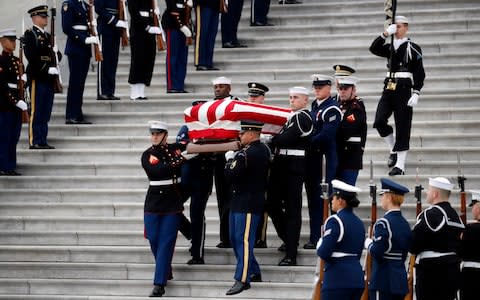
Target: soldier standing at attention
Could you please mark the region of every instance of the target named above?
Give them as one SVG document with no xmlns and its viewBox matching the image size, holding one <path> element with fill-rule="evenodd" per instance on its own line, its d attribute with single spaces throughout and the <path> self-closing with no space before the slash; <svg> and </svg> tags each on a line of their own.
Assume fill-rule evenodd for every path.
<svg viewBox="0 0 480 300">
<path fill-rule="evenodd" d="M 248 46 L 243 44 L 239 43 L 237 36 L 238 26 L 240 20 L 243 7 L 244 0 L 229 0 L 224 2 L 228 3 L 227 5 L 227 11 L 221 13 L 221 23 L 222 45 L 223 48 L 245 48 Z"/>
<path fill-rule="evenodd" d="M 131 20 L 130 31 L 131 58 L 129 76 L 128 81 L 131 87 L 130 96 L 130 100 L 146 100 L 145 93 L 145 86 L 150 86 L 152 78 L 156 54 L 156 35 L 162 33 L 161 28 L 154 25 L 154 14 L 157 13 L 152 5 L 152 0 L 135 0 L 127 2 Z"/>
<path fill-rule="evenodd" d="M 412 237 L 409 223 L 402 215 L 400 207 L 404 201 L 404 195 L 409 192 L 408 188 L 401 185 L 388 179 L 382 178 L 381 181 L 382 189 L 380 192 L 381 196 L 381 206 L 386 212 L 383 218 L 378 219 L 373 228 L 373 239 L 367 238 L 365 242 L 365 248 L 371 253 L 372 259 L 372 274 L 369 286 L 369 299 L 380 300 L 403 300 L 408 291 L 407 274 L 405 267 L 405 262 L 411 245 Z"/>
<path fill-rule="evenodd" d="M 119 4 L 123 0 L 95 0 L 95 10 L 98 15 L 97 19 L 99 36 L 101 41 L 103 57 L 103 61 L 98 62 L 97 80 L 97 100 L 120 100 L 120 98 L 115 96 L 116 76 L 119 54 L 121 34 L 121 29 L 127 29 L 128 25 L 126 21 L 122 20 L 119 20 Z"/>
<path fill-rule="evenodd" d="M 362 191 L 358 188 L 337 180 L 332 181 L 333 192 L 332 209 L 336 214 L 330 216 L 325 223 L 325 232 L 323 237 L 319 241 L 317 245 L 317 254 L 325 263 L 324 279 L 321 291 L 321 300 L 327 300 L 346 299 L 355 300 L 359 300 L 362 294 L 364 286 L 364 274 L 360 262 L 361 257 L 364 245 L 365 232 L 363 222 L 354 214 L 353 208 L 358 207 L 360 202 L 357 198 L 357 193 Z"/>
<path fill-rule="evenodd" d="M 241 121 L 240 142 L 243 148 L 236 152 L 230 151 L 224 154 L 227 161 L 225 168 L 225 174 L 232 188 L 230 215 L 230 238 L 237 261 L 236 269 L 234 277 L 235 281 L 234 285 L 225 293 L 228 295 L 234 295 L 250 288 L 250 281 L 256 282 L 261 281 L 261 276 L 260 269 L 253 252 L 257 228 L 264 209 L 265 196 L 265 192 L 267 185 L 267 176 L 270 157 L 270 151 L 268 147 L 260 141 L 260 135 L 263 124 L 251 121 Z"/>
<path fill-rule="evenodd" d="M 225 0 L 194 0 L 196 21 L 195 28 L 196 32 L 195 39 L 195 53 L 194 62 L 197 71 L 201 71 L 218 70 L 218 68 L 214 67 L 213 60 L 215 41 L 218 32 L 218 28 L 220 8 L 220 2 Z"/>
<path fill-rule="evenodd" d="M 51 35 L 44 30 L 48 23 L 48 6 L 44 5 L 40 5 L 33 8 L 28 11 L 31 17 L 33 25 L 32 28 L 26 30 L 24 34 L 24 52 L 28 62 L 26 70 L 28 76 L 31 104 L 31 115 L 29 127 L 29 149 L 52 149 L 56 148 L 47 143 L 48 125 L 51 115 L 54 97 L 54 76 L 59 74 L 54 57 L 55 53 L 51 46 L 50 41 Z"/>
<path fill-rule="evenodd" d="M 69 71 L 69 82 L 67 95 L 66 116 L 66 124 L 91 124 L 91 122 L 86 121 L 82 111 L 83 97 L 86 79 L 90 65 L 90 60 L 92 53 L 91 44 L 99 44 L 98 37 L 89 35 L 88 26 L 89 21 L 88 16 L 89 4 L 85 1 L 71 0 L 63 1 L 62 8 L 62 27 L 63 31 L 67 36 L 67 40 L 65 49 L 65 53 L 68 57 Z"/>
<path fill-rule="evenodd" d="M 374 40 L 370 47 L 370 51 L 374 54 L 378 56 L 387 58 L 389 70 L 385 79 L 383 92 L 377 107 L 374 124 L 373 126 L 385 140 L 390 150 L 390 155 L 387 164 L 389 168 L 393 168 L 389 171 L 389 176 L 404 175 L 406 158 L 409 147 L 413 109 L 412 108 L 417 105 L 421 89 L 424 83 L 425 74 L 423 66 L 422 52 L 420 46 L 414 43 L 406 36 L 408 31 L 408 19 L 403 16 L 395 16 L 395 24 L 390 25 L 383 33 Z M 395 137 L 392 126 L 388 125 L 388 120 L 393 112 L 395 124 Z M 395 33 L 392 45 L 385 39 Z"/>
<path fill-rule="evenodd" d="M 413 242 L 410 252 L 416 255 L 415 272 L 416 276 L 415 291 L 417 300 L 451 300 L 456 299 L 456 295 L 460 285 L 460 259 L 457 254 L 461 243 L 460 237 L 463 230 L 464 226 L 457 213 L 452 207 L 449 202 L 449 198 L 454 185 L 447 179 L 443 177 L 438 177 L 434 178 L 430 178 L 426 199 L 430 206 L 424 210 L 418 215 L 416 224 L 413 229 Z"/>
<path fill-rule="evenodd" d="M 167 144 L 168 130 L 166 123 L 158 121 L 150 121 L 150 129 L 152 146 L 142 153 L 141 162 L 150 182 L 145 201 L 144 210 L 145 236 L 149 241 L 152 253 L 155 258 L 155 264 L 154 287 L 151 293 L 150 297 L 161 297 L 165 292 L 165 286 L 171 272 L 171 265 L 178 229 L 181 219 L 183 209 L 183 200 L 180 182 L 181 182 L 181 165 L 185 159 L 180 154 L 185 149 L 185 145 L 179 143 L 171 144 Z"/>
<path fill-rule="evenodd" d="M 270 5 L 271 0 L 251 0 L 251 7 L 250 26 L 274 26 L 273 24 L 269 23 L 268 24 L 268 20 L 267 16 L 269 11 Z"/>
<path fill-rule="evenodd" d="M 337 87 L 338 93 L 337 97 L 342 114 L 342 120 L 339 126 L 337 133 L 338 168 L 336 177 L 340 180 L 352 185 L 356 184 L 359 171 L 363 168 L 363 156 L 367 135 L 367 118 L 364 103 L 356 94 L 356 83 L 358 79 L 353 76 L 343 76 L 337 78 Z"/>
<path fill-rule="evenodd" d="M 473 222 L 466 225 L 465 230 L 462 235 L 462 239 L 459 254 L 463 261 L 461 275 L 460 299 L 465 300 L 474 300 L 478 299 L 478 289 L 477 285 L 480 277 L 480 201 L 479 203 L 480 195 L 480 190 L 472 191 L 472 200 L 469 206 L 472 207 L 472 212 Z"/>
<path fill-rule="evenodd" d="M 26 111 L 28 107 L 25 101 L 19 97 L 18 81 L 21 80 L 20 75 L 20 62 L 18 58 L 14 56 L 14 51 L 16 47 L 16 33 L 15 29 L 5 29 L 0 31 L 0 43 L 3 50 L 0 57 L 0 142 L 0 176 L 17 176 L 22 174 L 15 171 L 16 167 L 16 147 L 20 136 L 22 117 L 22 111 Z"/>
</svg>

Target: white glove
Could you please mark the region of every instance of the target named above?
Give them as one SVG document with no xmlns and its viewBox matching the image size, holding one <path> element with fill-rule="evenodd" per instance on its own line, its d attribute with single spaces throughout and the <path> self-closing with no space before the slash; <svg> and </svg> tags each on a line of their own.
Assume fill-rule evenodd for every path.
<svg viewBox="0 0 480 300">
<path fill-rule="evenodd" d="M 48 74 L 53 75 L 58 75 L 59 73 L 58 69 L 55 67 L 49 67 L 48 72 Z"/>
<path fill-rule="evenodd" d="M 228 150 L 225 154 L 226 161 L 227 161 L 234 158 L 235 156 L 235 152 L 231 150 L 229 152 Z"/>
<path fill-rule="evenodd" d="M 193 0 L 187 0 L 186 3 L 187 6 L 192 7 L 193 7 Z"/>
<path fill-rule="evenodd" d="M 56 54 L 58 52 L 58 48 L 57 45 L 54 45 L 52 49 Z"/>
<path fill-rule="evenodd" d="M 369 247 L 373 242 L 374 241 L 370 238 L 366 238 L 364 242 L 364 248 L 366 249 L 370 248 Z"/>
<path fill-rule="evenodd" d="M 23 73 L 21 77 L 21 80 L 25 82 L 27 82 L 28 78 L 27 79 L 27 74 L 25 73 Z"/>
<path fill-rule="evenodd" d="M 118 20 L 115 26 L 121 28 L 127 29 L 128 25 L 128 23 L 127 22 L 122 20 Z"/>
<path fill-rule="evenodd" d="M 159 27 L 153 26 L 151 27 L 149 27 L 148 32 L 148 33 L 153 34 L 161 34 L 161 29 Z"/>
<path fill-rule="evenodd" d="M 272 135 L 268 134 L 260 134 L 260 140 L 261 142 L 266 144 L 270 143 L 273 137 Z"/>
<path fill-rule="evenodd" d="M 160 15 L 160 10 L 158 6 L 156 8 L 155 6 L 154 13 L 154 14 L 158 15 L 156 16 Z"/>
<path fill-rule="evenodd" d="M 185 150 L 186 151 L 181 152 L 181 155 L 187 160 L 189 160 L 199 155 L 197 154 L 199 153 L 189 153 Z"/>
<path fill-rule="evenodd" d="M 180 28 L 180 30 L 187 38 L 192 37 L 192 33 L 188 27 L 184 25 Z"/>
<path fill-rule="evenodd" d="M 320 238 L 317 243 L 316 247 L 317 251 L 320 247 L 323 241 L 323 240 L 324 239 Z"/>
<path fill-rule="evenodd" d="M 415 93 L 413 93 L 408 101 L 408 106 L 413 107 L 417 105 L 418 103 L 418 101 L 419 95 Z"/>
<path fill-rule="evenodd" d="M 18 102 L 17 100 L 16 107 L 17 107 L 21 109 L 22 111 L 26 111 L 28 108 L 28 107 L 27 103 L 23 100 L 19 100 Z"/>
<path fill-rule="evenodd" d="M 85 44 L 99 44 L 99 40 L 97 36 L 90 36 L 85 39 Z"/>
<path fill-rule="evenodd" d="M 393 24 L 389 25 L 385 31 L 386 33 L 387 31 L 387 36 L 389 36 L 395 33 L 396 33 L 397 29 L 397 25 L 396 24 Z"/>
</svg>

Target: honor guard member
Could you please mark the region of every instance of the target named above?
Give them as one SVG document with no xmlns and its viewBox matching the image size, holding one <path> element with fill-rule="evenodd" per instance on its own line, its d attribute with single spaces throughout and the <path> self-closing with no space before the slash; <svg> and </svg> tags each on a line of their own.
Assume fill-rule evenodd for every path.
<svg viewBox="0 0 480 300">
<path fill-rule="evenodd" d="M 387 164 L 391 168 L 389 176 L 404 175 L 406 157 L 409 146 L 413 108 L 417 104 L 421 88 L 423 87 L 425 76 L 423 65 L 422 52 L 420 46 L 414 43 L 406 36 L 408 29 L 408 21 L 406 17 L 402 16 L 395 16 L 395 24 L 390 25 L 380 36 L 375 39 L 370 47 L 370 51 L 374 54 L 378 56 L 387 58 L 389 70 L 384 82 L 384 89 L 377 107 L 373 128 L 376 128 L 382 138 L 383 137 L 390 149 L 390 155 Z M 395 124 L 395 137 L 392 126 L 388 125 L 388 120 L 393 112 Z M 393 51 L 391 54 L 392 49 L 392 45 L 385 39 L 392 34 L 395 34 L 393 42 Z"/>
<path fill-rule="evenodd" d="M 167 93 L 187 93 L 184 89 L 184 83 L 186 75 L 188 52 L 187 39 L 192 37 L 192 33 L 189 27 L 188 28 L 190 20 L 186 18 L 187 10 L 192 8 L 193 4 L 192 0 L 185 1 L 183 0 L 166 0 L 166 9 L 162 17 L 162 26 L 165 31 L 167 44 L 166 69 Z"/>
<path fill-rule="evenodd" d="M 67 95 L 66 116 L 66 124 L 92 124 L 85 120 L 82 110 L 84 89 L 86 79 L 90 65 L 90 59 L 92 55 L 91 45 L 99 43 L 98 37 L 89 35 L 88 26 L 88 17 L 89 3 L 83 0 L 65 0 L 62 5 L 62 28 L 67 37 L 65 52 L 68 58 L 69 70 L 69 82 Z"/>
<path fill-rule="evenodd" d="M 381 196 L 381 206 L 386 212 L 383 218 L 378 219 L 374 225 L 373 230 L 373 240 L 368 237 L 365 241 L 365 248 L 370 252 L 372 259 L 372 275 L 369 284 L 369 299 L 376 300 L 403 300 L 408 291 L 407 274 L 405 267 L 405 263 L 412 240 L 412 235 L 409 223 L 402 215 L 400 208 L 404 201 L 404 195 L 409 192 L 409 189 L 389 179 L 381 178 L 382 189 L 380 192 Z"/>
<path fill-rule="evenodd" d="M 461 278 L 460 295 L 460 299 L 465 300 L 474 300 L 479 298 L 477 283 L 480 277 L 480 206 L 479 202 L 480 198 L 480 190 L 472 190 L 472 200 L 469 205 L 472 209 L 473 222 L 466 225 L 465 230 L 462 235 L 461 245 L 459 254 L 463 261 L 462 264 Z"/>
<path fill-rule="evenodd" d="M 16 148 L 20 137 L 22 118 L 22 111 L 26 111 L 28 107 L 25 101 L 20 98 L 18 83 L 20 79 L 20 62 L 18 58 L 14 56 L 14 51 L 16 47 L 16 31 L 12 28 L 0 30 L 0 43 L 3 50 L 0 59 L 0 142 L 0 175 L 5 176 L 11 176 L 22 175 L 16 171 Z"/>
<path fill-rule="evenodd" d="M 323 282 L 321 293 L 321 300 L 346 299 L 359 300 L 362 294 L 364 286 L 364 276 L 360 261 L 364 244 L 365 232 L 363 222 L 353 213 L 353 208 L 358 207 L 360 202 L 357 198 L 357 193 L 362 191 L 356 187 L 337 180 L 332 180 L 333 193 L 332 210 L 337 213 L 332 215 L 325 221 L 325 230 L 324 235 L 319 241 L 317 245 L 317 255 L 325 262 Z"/>
<path fill-rule="evenodd" d="M 314 125 L 314 129 L 311 138 L 311 142 L 306 151 L 307 169 L 307 174 L 305 180 L 305 187 L 307 195 L 308 203 L 310 226 L 310 235 L 308 243 L 304 245 L 304 249 L 314 249 L 317 242 L 320 237 L 320 231 L 323 213 L 323 207 L 322 192 L 320 184 L 322 180 L 322 176 L 325 176 L 326 182 L 330 185 L 331 180 L 335 177 L 338 164 L 338 158 L 336 144 L 336 134 L 342 118 L 342 114 L 336 101 L 332 98 L 331 93 L 332 77 L 324 75 L 314 74 L 312 76 L 315 99 L 312 103 L 311 115 Z M 322 174 L 322 162 L 325 155 L 326 174 Z"/>
<path fill-rule="evenodd" d="M 224 48 L 245 48 L 248 46 L 243 44 L 239 43 L 237 36 L 238 26 L 240 20 L 243 7 L 244 0 L 229 0 L 224 2 L 228 5 L 226 12 L 222 12 L 221 17 L 221 24 L 222 46 Z"/>
<path fill-rule="evenodd" d="M 271 143 L 274 149 L 274 157 L 270 172 L 269 187 L 267 197 L 267 205 L 269 214 L 279 236 L 285 244 L 286 251 L 286 255 L 279 263 L 280 266 L 289 266 L 296 265 L 297 249 L 299 242 L 302 220 L 301 216 L 302 204 L 302 193 L 306 170 L 305 159 L 305 149 L 309 143 L 309 137 L 313 129 L 313 124 L 310 112 L 307 110 L 309 90 L 303 87 L 293 87 L 289 89 L 289 97 L 290 107 L 293 113 L 278 134 L 273 137 Z"/>
<path fill-rule="evenodd" d="M 339 90 L 338 86 L 339 88 L 338 78 L 341 78 L 347 76 L 351 76 L 356 72 L 355 69 L 345 65 L 343 65 L 337 64 L 333 66 L 334 74 L 335 81 L 337 94 L 334 96 L 333 97 L 336 101 L 340 102 L 338 98 Z"/>
<path fill-rule="evenodd" d="M 445 300 L 451 300 L 456 299 L 456 295 L 460 285 L 460 259 L 457 254 L 461 243 L 460 236 L 464 226 L 457 213 L 452 207 L 449 202 L 449 197 L 454 186 L 449 180 L 443 177 L 429 178 L 429 186 L 427 192 L 426 199 L 430 206 L 421 212 L 413 229 L 413 242 L 410 252 L 416 255 L 415 272 L 416 276 L 415 291 L 417 300 L 428 300 L 432 299 Z"/>
<path fill-rule="evenodd" d="M 269 11 L 270 5 L 271 0 L 251 0 L 251 7 L 250 26 L 274 26 L 273 24 L 269 23 L 268 24 L 268 20 L 267 16 Z"/>
<path fill-rule="evenodd" d="M 225 0 L 194 0 L 195 14 L 196 18 L 195 31 L 196 29 L 195 40 L 195 52 L 194 63 L 197 71 L 201 71 L 218 70 L 218 68 L 214 67 L 213 60 L 215 41 L 218 30 L 220 7 L 220 2 Z"/>
<path fill-rule="evenodd" d="M 167 144 L 168 130 L 166 123 L 158 121 L 150 121 L 150 129 L 152 146 L 142 153 L 141 162 L 150 182 L 145 201 L 144 210 L 145 237 L 149 240 L 152 253 L 155 258 L 155 264 L 154 287 L 151 293 L 150 297 L 161 297 L 165 292 L 165 286 L 171 272 L 171 265 L 178 229 L 180 222 L 183 209 L 183 198 L 180 186 L 181 165 L 185 159 L 180 154 L 186 147 L 181 144 Z"/>
<path fill-rule="evenodd" d="M 29 126 L 29 149 L 55 149 L 47 143 L 48 125 L 51 115 L 54 97 L 54 84 L 55 76 L 60 73 L 55 63 L 54 51 L 51 46 L 50 41 L 52 35 L 44 30 L 48 23 L 48 6 L 44 5 L 40 5 L 28 10 L 32 20 L 33 26 L 25 31 L 24 36 L 24 52 L 28 62 L 26 73 L 28 74 L 31 103 L 31 114 Z"/>
<path fill-rule="evenodd" d="M 230 151 L 225 154 L 227 162 L 225 166 L 225 174 L 232 188 L 232 195 L 230 213 L 230 238 L 234 251 L 237 262 L 234 278 L 236 283 L 227 291 L 226 295 L 234 295 L 250 288 L 250 281 L 256 282 L 261 281 L 261 274 L 260 269 L 253 252 L 255 241 L 255 234 L 264 210 L 265 194 L 270 156 L 270 150 L 264 143 L 260 142 L 260 135 L 263 124 L 251 121 L 241 121 L 240 141 L 243 148 L 236 152 Z"/>
<path fill-rule="evenodd" d="M 359 171 L 363 168 L 363 156 L 367 135 L 367 118 L 364 103 L 356 94 L 356 82 L 359 80 L 353 76 L 337 77 L 337 88 L 338 92 L 337 97 L 342 114 L 342 120 L 339 126 L 337 133 L 338 168 L 336 177 L 340 180 L 352 185 L 356 184 Z"/>
<path fill-rule="evenodd" d="M 265 93 L 269 91 L 269 88 L 265 85 L 260 83 L 254 82 L 250 82 L 247 84 L 248 88 L 248 102 L 260 104 L 264 104 L 265 100 Z"/>
<path fill-rule="evenodd" d="M 119 19 L 119 5 L 122 5 L 122 0 L 95 0 L 95 10 L 98 15 L 97 19 L 99 36 L 101 41 L 103 57 L 103 61 L 98 62 L 97 80 L 97 100 L 120 100 L 120 98 L 115 96 L 116 76 L 119 55 L 119 51 L 121 36 L 121 30 L 127 30 L 128 26 L 127 22 Z"/>
<path fill-rule="evenodd" d="M 145 86 L 150 86 L 153 72 L 156 54 L 156 34 L 162 34 L 161 28 L 154 25 L 154 13 L 159 14 L 152 5 L 152 0 L 137 0 L 128 2 L 128 8 L 130 16 L 130 40 L 131 56 L 129 76 L 128 81 L 131 87 L 130 96 L 130 100 L 146 100 L 145 93 Z"/>
</svg>

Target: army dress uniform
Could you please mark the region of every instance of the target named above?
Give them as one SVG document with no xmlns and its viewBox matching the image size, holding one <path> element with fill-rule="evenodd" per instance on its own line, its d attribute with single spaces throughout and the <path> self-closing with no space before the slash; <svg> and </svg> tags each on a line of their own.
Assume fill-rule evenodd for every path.
<svg viewBox="0 0 480 300">
<path fill-rule="evenodd" d="M 268 21 L 267 16 L 269 11 L 270 5 L 271 0 L 251 0 L 251 8 L 250 25 L 253 26 L 272 26 L 272 24 L 268 23 Z"/>
<path fill-rule="evenodd" d="M 244 0 L 228 0 L 228 5 L 227 12 L 222 12 L 221 17 L 221 24 L 222 46 L 224 48 L 241 48 L 246 47 L 246 45 L 240 44 L 237 37 L 238 26 L 240 21 Z"/>
<path fill-rule="evenodd" d="M 460 283 L 460 259 L 457 254 L 460 246 L 460 235 L 464 228 L 464 226 L 457 213 L 446 200 L 435 205 L 430 206 L 421 212 L 413 229 L 413 240 L 410 252 L 416 255 L 415 273 L 416 277 L 415 292 L 418 300 L 427 300 L 431 299 L 446 300 L 450 300 L 455 299 Z M 452 184 L 439 181 L 437 178 L 429 179 L 429 185 L 448 190 L 453 188 Z"/>
<path fill-rule="evenodd" d="M 194 64 L 198 70 L 218 70 L 213 66 L 213 61 L 215 41 L 218 30 L 220 7 L 220 2 L 225 0 L 194 0 L 194 4 L 196 20 L 195 27 L 196 32 L 195 37 L 195 51 Z"/>
</svg>

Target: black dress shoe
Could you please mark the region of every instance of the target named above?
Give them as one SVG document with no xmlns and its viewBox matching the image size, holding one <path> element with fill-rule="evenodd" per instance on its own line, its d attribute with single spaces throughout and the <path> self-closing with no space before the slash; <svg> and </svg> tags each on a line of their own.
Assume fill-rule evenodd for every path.
<svg viewBox="0 0 480 300">
<path fill-rule="evenodd" d="M 113 95 L 113 94 L 109 95 L 108 94 L 108 99 L 111 100 L 119 100 L 122 98 Z"/>
<path fill-rule="evenodd" d="M 391 153 L 389 156 L 387 163 L 388 167 L 390 168 L 394 166 L 395 166 L 395 165 L 397 161 L 397 153 Z"/>
<path fill-rule="evenodd" d="M 316 245 L 312 242 L 310 241 L 304 245 L 303 248 L 306 249 L 316 249 Z"/>
<path fill-rule="evenodd" d="M 220 69 L 212 66 L 208 67 L 210 66 L 207 66 L 200 65 L 196 67 L 196 70 L 199 71 L 205 71 L 218 70 Z"/>
<path fill-rule="evenodd" d="M 183 90 L 170 89 L 166 91 L 168 92 L 166 93 L 188 93 L 187 91 Z"/>
<path fill-rule="evenodd" d="M 261 27 L 262 26 L 274 26 L 274 24 L 267 23 L 257 22 L 253 22 L 255 23 L 251 23 L 250 26 L 256 27 L 257 26 Z"/>
<path fill-rule="evenodd" d="M 278 264 L 280 266 L 293 266 L 297 265 L 296 260 L 295 258 L 290 258 L 286 257 L 282 259 Z"/>
<path fill-rule="evenodd" d="M 29 149 L 54 149 L 56 148 L 47 144 L 43 145 L 34 144 L 34 145 L 29 146 Z"/>
<path fill-rule="evenodd" d="M 258 240 L 255 244 L 254 248 L 267 248 L 267 246 L 266 241 Z"/>
<path fill-rule="evenodd" d="M 85 120 L 69 119 L 67 119 L 65 123 L 66 124 L 92 124 L 92 123 Z"/>
<path fill-rule="evenodd" d="M 219 248 L 232 248 L 231 244 L 229 243 L 223 242 L 221 242 L 217 244 L 216 247 Z"/>
<path fill-rule="evenodd" d="M 108 95 L 97 95 L 97 100 L 110 100 Z"/>
<path fill-rule="evenodd" d="M 222 48 L 236 48 L 234 44 L 230 42 L 225 42 L 227 43 L 223 43 Z"/>
<path fill-rule="evenodd" d="M 405 175 L 405 172 L 401 169 L 397 167 L 394 167 L 389 173 L 388 175 L 391 176 L 401 175 Z"/>
<path fill-rule="evenodd" d="M 281 246 L 280 246 L 276 249 L 281 252 L 285 252 L 286 250 L 286 244 L 284 243 L 282 243 Z"/>
<path fill-rule="evenodd" d="M 139 101 L 143 100 L 147 100 L 149 98 L 147 97 L 143 96 L 145 97 L 130 98 L 130 100 L 135 101 L 139 100 Z"/>
<path fill-rule="evenodd" d="M 19 176 L 22 174 L 20 173 L 19 173 L 14 170 L 9 170 L 11 171 L 0 171 L 0 176 Z"/>
<path fill-rule="evenodd" d="M 234 44 L 233 42 L 234 48 L 248 48 L 248 46 L 244 44 L 242 44 L 238 42 L 234 42 Z"/>
<path fill-rule="evenodd" d="M 189 265 L 198 265 L 203 264 L 201 265 L 205 264 L 204 259 L 202 258 L 192 258 L 186 263 Z"/>
<path fill-rule="evenodd" d="M 162 285 L 155 285 L 149 297 L 162 297 L 165 292 L 164 286 Z"/>
<path fill-rule="evenodd" d="M 250 282 L 262 282 L 262 279 L 261 274 L 251 274 L 250 277 Z"/>
<path fill-rule="evenodd" d="M 279 0 L 279 2 L 277 3 L 282 4 L 299 4 L 303 3 L 301 1 L 293 0 Z"/>
<path fill-rule="evenodd" d="M 239 293 L 250 288 L 250 284 L 248 283 L 244 283 L 240 281 L 236 281 L 232 287 L 226 292 L 226 295 L 234 295 Z"/>
</svg>

